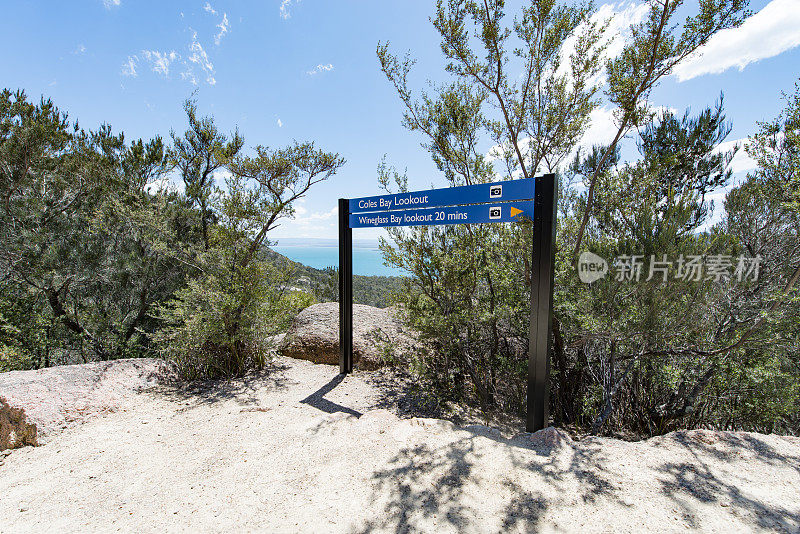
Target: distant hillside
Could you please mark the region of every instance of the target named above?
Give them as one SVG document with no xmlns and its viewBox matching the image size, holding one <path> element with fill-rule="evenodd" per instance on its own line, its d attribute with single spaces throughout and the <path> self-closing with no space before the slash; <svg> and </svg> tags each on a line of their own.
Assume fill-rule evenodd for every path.
<svg viewBox="0 0 800 534">
<path fill-rule="evenodd" d="M 264 258 L 280 266 L 286 266 L 296 271 L 293 280 L 296 287 L 312 294 L 321 302 L 338 300 L 338 271 L 332 268 L 318 269 L 296 262 L 267 247 L 263 252 Z M 397 276 L 373 276 L 353 275 L 353 299 L 355 303 L 368 305 L 383 308 L 390 306 L 394 303 L 393 295 L 403 290 L 403 277 Z"/>
</svg>

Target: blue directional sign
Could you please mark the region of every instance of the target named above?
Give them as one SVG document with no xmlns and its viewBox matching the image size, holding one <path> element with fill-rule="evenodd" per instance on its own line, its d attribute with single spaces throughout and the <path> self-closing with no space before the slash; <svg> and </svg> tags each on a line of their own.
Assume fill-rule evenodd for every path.
<svg viewBox="0 0 800 534">
<path fill-rule="evenodd" d="M 495 203 L 408 210 L 400 211 L 357 213 L 349 215 L 349 228 L 417 226 L 477 223 L 493 223 L 514 222 L 533 218 L 534 201 L 516 201 L 518 202 Z"/>
<path fill-rule="evenodd" d="M 531 178 L 465 186 L 436 189 L 396 194 L 349 199 L 349 213 L 401 210 L 470 204 L 492 203 L 533 199 L 535 179 Z"/>
<path fill-rule="evenodd" d="M 353 372 L 353 255 L 352 230 L 357 228 L 394 227 L 531 221 L 530 308 L 528 358 L 526 431 L 533 432 L 545 428 L 549 419 L 549 361 L 551 349 L 554 248 L 558 183 L 553 173 L 534 178 L 350 199 L 340 198 L 338 203 L 339 227 L 339 354 L 340 373 L 345 374 Z M 534 205 L 537 206 L 537 218 L 534 223 Z"/>
</svg>

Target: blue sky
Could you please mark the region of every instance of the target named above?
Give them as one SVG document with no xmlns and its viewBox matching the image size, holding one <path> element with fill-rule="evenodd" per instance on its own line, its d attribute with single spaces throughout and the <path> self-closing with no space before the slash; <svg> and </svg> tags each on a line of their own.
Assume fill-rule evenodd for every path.
<svg viewBox="0 0 800 534">
<path fill-rule="evenodd" d="M 434 2 L 399 0 L 295 0 L 154 2 L 145 0 L 82 0 L 70 2 L 40 1 L 6 2 L 3 11 L 7 22 L 0 34 L 0 70 L 4 87 L 25 89 L 30 97 L 48 96 L 88 128 L 107 122 L 130 138 L 168 136 L 171 128 L 182 131 L 186 124 L 180 104 L 194 92 L 202 114 L 212 114 L 224 130 L 240 129 L 249 147 L 259 144 L 277 147 L 299 140 L 315 140 L 322 149 L 339 152 L 348 163 L 332 181 L 318 185 L 299 206 L 296 221 L 286 221 L 274 234 L 278 237 L 336 237 L 335 198 L 377 194 L 376 167 L 385 153 L 389 163 L 408 171 L 412 189 L 445 184 L 419 143 L 422 139 L 401 127 L 402 105 L 379 68 L 375 53 L 378 41 L 390 41 L 395 52 L 411 51 L 418 61 L 411 85 L 421 89 L 427 79 L 441 79 L 443 66 L 436 34 L 428 19 L 433 14 Z M 656 89 L 649 104 L 683 111 L 686 107 L 699 111 L 724 92 L 727 115 L 734 125 L 729 140 L 744 139 L 756 130 L 756 121 L 774 117 L 781 109 L 780 91 L 791 91 L 800 73 L 800 0 L 774 0 L 751 3 L 755 15 L 740 28 L 717 35 L 701 56 L 686 63 Z M 638 2 L 599 3 L 600 9 L 622 27 L 644 12 Z M 606 140 L 612 126 L 607 108 L 598 109 L 584 143 Z M 751 164 L 743 156 L 734 162 L 740 177 Z M 511 13 L 518 11 L 519 1 L 510 1 Z M 375 237 L 377 231 L 369 231 L 358 237 Z"/>
</svg>

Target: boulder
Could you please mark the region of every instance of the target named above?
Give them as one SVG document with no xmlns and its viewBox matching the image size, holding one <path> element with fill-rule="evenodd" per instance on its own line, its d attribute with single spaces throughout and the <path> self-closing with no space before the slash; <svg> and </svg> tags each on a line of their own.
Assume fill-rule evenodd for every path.
<svg viewBox="0 0 800 534">
<path fill-rule="evenodd" d="M 360 369 L 374 369 L 388 363 L 391 359 L 405 356 L 420 349 L 416 334 L 401 323 L 397 317 L 396 310 L 392 308 L 382 309 L 364 305 L 353 304 L 353 354 L 354 366 Z M 277 350 L 282 355 L 324 364 L 339 365 L 339 303 L 332 302 L 313 305 L 298 313 Z"/>
<path fill-rule="evenodd" d="M 28 371 L 14 371 L 0 374 L 0 450 L 17 448 L 29 445 L 41 445 L 65 428 L 101 414 L 118 411 L 124 398 L 141 390 L 176 378 L 174 366 L 162 360 L 147 358 L 142 358 L 53 367 Z"/>
</svg>

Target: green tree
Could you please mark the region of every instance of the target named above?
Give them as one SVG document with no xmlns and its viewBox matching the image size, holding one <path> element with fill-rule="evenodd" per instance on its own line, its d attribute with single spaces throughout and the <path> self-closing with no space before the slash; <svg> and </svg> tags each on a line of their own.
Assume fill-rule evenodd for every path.
<svg viewBox="0 0 800 534">
<path fill-rule="evenodd" d="M 80 129 L 49 100 L 31 104 L 23 93 L 0 92 L 0 358 L 0 370 L 151 354 L 157 349 L 177 359 L 189 376 L 237 375 L 264 360 L 262 337 L 283 328 L 296 311 L 314 302 L 313 297 L 291 287 L 292 273 L 266 257 L 267 235 L 282 218 L 293 215 L 293 203 L 317 183 L 332 176 L 344 162 L 336 155 L 317 150 L 311 142 L 274 150 L 257 146 L 254 157 L 241 157 L 242 138 L 235 132 L 230 140 L 218 131 L 212 118 L 199 118 L 194 101 L 185 104 L 190 129 L 181 138 L 173 133 L 174 147 L 167 149 L 160 138 L 130 143 L 103 124 L 97 131 Z M 186 191 L 176 192 L 165 181 L 176 168 Z M 215 182 L 215 173 L 225 170 L 232 173 L 222 189 Z"/>
<path fill-rule="evenodd" d="M 708 369 L 708 359 L 690 351 L 684 355 L 679 352 L 686 346 L 697 347 L 712 341 L 707 336 L 714 320 L 705 316 L 724 296 L 717 281 L 682 279 L 672 265 L 666 273 L 644 271 L 657 261 L 710 254 L 730 254 L 730 240 L 722 236 L 712 241 L 698 232 L 712 211 L 707 192 L 727 183 L 731 174 L 727 168 L 736 151 L 718 153 L 715 148 L 729 133 L 720 101 L 714 109 L 708 108 L 695 117 L 685 114 L 681 119 L 666 111 L 642 129 L 638 142 L 639 160 L 614 165 L 597 174 L 598 196 L 585 231 L 588 248 L 606 258 L 638 257 L 643 270 L 635 283 L 626 283 L 612 276 L 587 286 L 576 279 L 566 245 L 576 225 L 575 214 L 585 209 L 585 198 L 572 193 L 565 196 L 571 207 L 563 220 L 568 230 L 559 234 L 555 337 L 555 373 L 558 385 L 554 388 L 555 414 L 561 421 L 591 424 L 597 431 L 613 417 L 618 418 L 609 425 L 649 433 L 661 432 L 693 408 L 696 395 L 703 391 L 697 379 Z M 606 149 L 600 148 L 573 164 L 572 173 L 595 174 L 598 155 Z M 621 397 L 626 404 L 623 421 L 614 405 Z M 672 402 L 664 404 L 675 391 Z"/>
<path fill-rule="evenodd" d="M 599 73 L 604 46 L 601 42 L 602 25 L 591 21 L 591 9 L 586 6 L 557 6 L 550 2 L 532 2 L 513 25 L 504 26 L 504 2 L 439 2 L 433 23 L 440 35 L 448 71 L 456 81 L 435 89 L 435 98 L 424 94 L 415 101 L 406 81 L 413 62 L 408 56 L 401 60 L 389 53 L 387 44 L 378 45 L 380 65 L 405 105 L 404 126 L 427 136 L 424 145 L 451 186 L 488 182 L 495 179 L 494 166 L 484 155 L 487 140 L 496 146 L 494 154 L 508 176 L 532 177 L 538 169 L 556 169 L 585 130 L 589 114 L 596 106 L 598 89 L 591 81 Z M 529 261 L 522 245 L 529 237 L 522 227 L 507 228 L 487 225 L 412 229 L 408 231 L 390 231 L 395 247 L 382 243 L 387 261 L 410 272 L 413 289 L 404 303 L 408 318 L 434 348 L 435 356 L 420 355 L 416 366 L 441 390 L 458 399 L 475 394 L 486 411 L 500 402 L 520 407 L 524 394 L 518 383 L 502 380 L 509 370 L 518 375 L 525 359 L 517 333 L 522 330 L 521 318 L 528 302 L 526 285 L 522 284 Z M 405 179 L 382 165 L 378 173 L 382 187 L 406 190 Z M 575 36 L 575 49 L 563 59 L 560 46 L 568 36 Z M 471 48 L 473 38 L 481 51 Z"/>
<path fill-rule="evenodd" d="M 718 229 L 734 238 L 737 250 L 762 259 L 758 285 L 738 288 L 727 294 L 725 316 L 738 335 L 721 348 L 723 372 L 718 372 L 710 386 L 705 402 L 713 406 L 713 416 L 718 426 L 746 426 L 764 432 L 800 432 L 800 367 L 797 359 L 800 331 L 796 318 L 800 310 L 800 291 L 796 288 L 800 277 L 800 213 L 787 204 L 782 194 L 776 195 L 775 186 L 762 175 L 759 169 L 749 175 L 745 182 L 727 194 L 725 201 L 725 218 Z"/>
<path fill-rule="evenodd" d="M 758 133 L 752 137 L 746 147 L 748 154 L 758 162 L 757 176 L 768 184 L 779 195 L 779 200 L 796 211 L 800 211 L 800 81 L 795 86 L 794 94 L 784 94 L 786 108 L 775 120 L 761 123 Z"/>
<path fill-rule="evenodd" d="M 24 93 L 5 90 L 0 95 L 0 194 L 3 200 L 0 229 L 3 284 L 21 299 L 5 317 L 15 317 L 16 328 L 29 354 L 36 354 L 34 365 L 50 365 L 50 346 L 56 346 L 62 355 L 87 347 L 93 358 L 109 359 L 127 354 L 132 344 L 139 345 L 137 333 L 164 279 L 158 253 L 150 247 L 145 222 L 156 202 L 143 186 L 162 175 L 166 168 L 163 143 L 158 139 L 126 145 L 123 135 L 114 135 L 106 125 L 92 133 L 69 123 L 67 117 L 51 101 L 43 99 L 38 105 L 28 102 Z"/>
<path fill-rule="evenodd" d="M 730 277 L 710 278 L 705 274 L 687 283 L 673 265 L 663 279 L 660 274 L 645 283 L 629 284 L 607 279 L 587 287 L 576 280 L 563 244 L 560 248 L 555 353 L 557 384 L 554 393 L 555 412 L 563 421 L 615 429 L 627 429 L 648 434 L 701 425 L 769 431 L 797 429 L 796 365 L 792 365 L 792 341 L 798 337 L 798 327 L 785 319 L 797 312 L 790 293 L 800 257 L 796 214 L 781 208 L 781 200 L 770 194 L 765 181 L 753 177 L 727 195 L 725 220 L 704 233 L 700 231 L 710 212 L 709 191 L 728 183 L 733 152 L 724 153 L 715 149 L 731 129 L 725 123 L 720 101 L 716 108 L 679 119 L 668 113 L 643 129 L 639 140 L 640 160 L 598 172 L 598 198 L 585 229 L 588 248 L 607 258 L 638 255 L 658 261 L 665 255 L 671 258 L 731 258 Z M 736 276 L 737 257 L 758 258 L 760 267 L 756 280 Z M 598 150 L 572 168 L 575 172 L 592 173 Z M 572 194 L 569 201 L 580 206 L 571 213 L 583 213 L 585 198 Z M 569 233 L 561 233 L 560 240 L 569 242 Z M 761 411 L 754 407 L 759 402 L 766 408 Z"/>
<path fill-rule="evenodd" d="M 180 137 L 174 130 L 171 134 L 174 145 L 171 156 L 173 165 L 177 167 L 184 185 L 186 198 L 190 205 L 199 207 L 200 226 L 203 243 L 207 250 L 209 246 L 208 228 L 214 213 L 210 206 L 213 201 L 213 196 L 216 191 L 214 173 L 222 169 L 238 155 L 244 145 L 244 140 L 237 131 L 229 137 L 219 131 L 211 117 L 197 117 L 197 102 L 188 98 L 183 104 L 189 123 L 189 129 Z"/>
<path fill-rule="evenodd" d="M 198 173 L 203 177 L 203 190 L 208 214 L 200 219 L 210 221 L 203 231 L 203 246 L 193 251 L 192 263 L 199 273 L 161 309 L 166 325 L 159 337 L 164 355 L 176 360 L 186 377 L 236 376 L 263 364 L 267 348 L 261 340 L 285 323 L 287 316 L 314 301 L 287 289 L 291 275 L 276 265 L 264 260 L 263 250 L 270 245 L 268 234 L 282 219 L 293 215 L 294 203 L 308 192 L 312 186 L 331 177 L 345 162 L 338 155 L 317 150 L 313 143 L 298 143 L 280 150 L 257 146 L 253 156 L 238 155 L 244 141 L 236 134 L 230 143 L 218 134 L 212 118 L 196 119 L 196 108 L 186 105 L 191 129 L 185 138 L 214 140 L 212 144 L 225 149 L 205 149 L 207 155 L 203 169 L 221 168 L 224 156 L 225 167 L 231 174 L 225 180 L 225 189 L 217 188 L 211 171 Z M 194 169 L 195 153 L 179 148 L 174 151 L 177 167 Z M 187 188 L 186 198 L 201 198 Z"/>
<path fill-rule="evenodd" d="M 613 155 L 619 142 L 633 129 L 650 121 L 651 115 L 648 102 L 649 95 L 662 79 L 670 74 L 678 64 L 701 47 L 718 31 L 738 26 L 750 14 L 745 10 L 749 3 L 745 0 L 698 1 L 697 14 L 688 16 L 679 24 L 677 17 L 684 7 L 684 0 L 655 0 L 648 2 L 649 12 L 645 20 L 631 28 L 632 38 L 617 57 L 606 59 L 606 70 L 608 77 L 607 97 L 616 107 L 615 113 L 618 127 L 612 142 L 602 151 L 596 172 L 586 178 L 587 189 L 585 206 L 575 238 L 572 255 L 573 262 L 577 258 L 593 204 L 597 182 L 605 160 Z"/>
<path fill-rule="evenodd" d="M 619 140 L 635 126 L 647 124 L 652 117 L 646 102 L 651 89 L 681 60 L 704 43 L 718 30 L 741 22 L 744 1 L 700 2 L 698 12 L 678 26 L 673 19 L 681 2 L 650 2 L 648 20 L 630 28 L 632 37 L 619 57 L 606 59 L 606 22 L 597 20 L 591 5 L 564 5 L 549 1 L 529 1 L 512 23 L 508 23 L 504 1 L 439 0 L 432 22 L 441 36 L 441 47 L 452 82 L 433 87 L 434 97 L 424 93 L 415 99 L 407 82 L 414 60 L 391 55 L 386 44 L 379 44 L 377 52 L 381 67 L 405 106 L 404 126 L 425 136 L 424 147 L 452 186 L 492 181 L 502 176 L 508 179 L 558 171 L 575 148 L 600 100 L 599 80 L 608 79 L 607 97 L 616 107 L 619 130 L 611 146 L 596 148 L 591 172 L 586 175 L 588 195 L 562 207 L 568 216 L 580 210 L 591 214 L 598 180 L 615 165 Z M 523 409 L 528 305 L 530 232 L 525 224 L 507 227 L 474 225 L 389 231 L 394 244 L 382 243 L 386 260 L 411 272 L 410 286 L 403 299 L 408 320 L 421 332 L 433 349 L 430 354 L 420 356 L 416 366 L 441 392 L 458 399 L 477 399 L 485 410 L 498 406 L 511 410 Z M 577 250 L 588 222 L 565 216 L 559 230 L 573 241 L 558 245 Z M 381 164 L 378 182 L 387 189 L 406 190 L 405 177 Z M 576 195 L 565 189 L 565 197 L 574 199 Z"/>
</svg>

